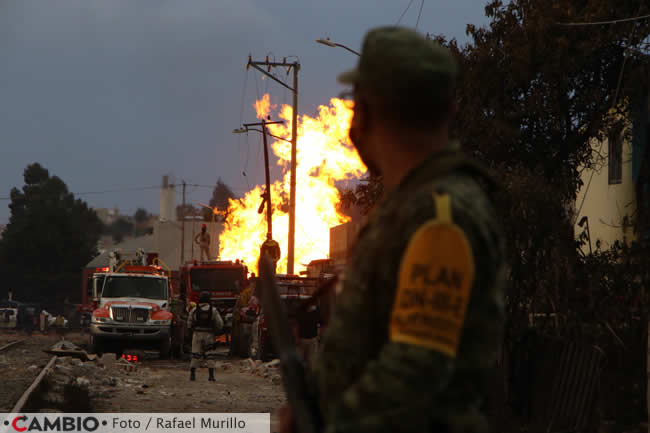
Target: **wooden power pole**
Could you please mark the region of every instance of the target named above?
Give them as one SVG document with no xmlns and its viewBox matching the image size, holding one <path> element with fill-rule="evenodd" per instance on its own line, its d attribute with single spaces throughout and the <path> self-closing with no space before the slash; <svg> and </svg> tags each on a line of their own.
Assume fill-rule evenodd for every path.
<svg viewBox="0 0 650 433">
<path fill-rule="evenodd" d="M 263 144 L 265 168 L 265 177 L 266 187 L 263 205 L 266 204 L 267 232 L 267 240 L 272 240 L 272 204 L 271 191 L 269 159 L 268 152 L 267 135 L 271 135 L 274 138 L 287 141 L 268 132 L 267 125 L 279 124 L 283 124 L 285 121 L 273 121 L 262 119 L 262 122 L 254 123 L 247 123 L 243 124 L 243 128 L 234 132 L 241 133 L 251 131 L 251 130 L 261 132 L 263 136 Z M 262 126 L 261 130 L 254 129 L 253 126 Z"/>
<path fill-rule="evenodd" d="M 287 274 L 294 274 L 294 267 L 295 225 L 296 192 L 297 140 L 298 84 L 298 73 L 301 65 L 296 61 L 292 63 L 286 62 L 286 58 L 281 62 L 270 62 L 267 56 L 265 61 L 252 61 L 249 55 L 247 69 L 251 66 L 289 90 L 293 92 L 293 110 L 292 127 L 291 150 L 290 192 L 289 203 L 289 221 L 288 236 L 287 259 Z M 287 73 L 293 69 L 293 87 L 289 86 L 270 73 L 272 67 L 288 67 Z M 261 67 L 265 66 L 266 70 Z"/>
</svg>

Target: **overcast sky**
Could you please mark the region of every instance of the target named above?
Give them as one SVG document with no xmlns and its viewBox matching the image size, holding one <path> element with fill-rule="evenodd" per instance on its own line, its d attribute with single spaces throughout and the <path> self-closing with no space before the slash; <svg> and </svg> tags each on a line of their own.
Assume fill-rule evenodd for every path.
<svg viewBox="0 0 650 433">
<path fill-rule="evenodd" d="M 22 171 L 30 162 L 39 162 L 66 182 L 72 192 L 91 192 L 159 185 L 163 174 L 173 174 L 177 181 L 213 186 L 219 175 L 241 195 L 250 185 L 263 182 L 259 134 L 241 137 L 231 133 L 241 122 L 254 121 L 253 101 L 267 88 L 276 102 L 292 102 L 289 92 L 267 80 L 262 82 L 260 72 L 245 70 L 248 53 L 261 60 L 268 52 L 277 57 L 298 56 L 301 62 L 299 112 L 313 115 L 317 107 L 344 90 L 335 81 L 336 74 L 356 63 L 356 57 L 344 50 L 315 44 L 314 39 L 325 36 L 359 50 L 365 31 L 373 26 L 395 24 L 410 0 L 93 0 L 1 0 L 0 5 L 0 197 L 7 197 L 12 186 L 22 187 Z M 425 0 L 418 29 L 466 41 L 465 24 L 486 24 L 482 0 Z M 121 213 L 132 214 L 140 205 L 158 214 L 159 193 L 153 189 L 126 192 L 80 195 L 94 207 L 119 206 Z M 188 202 L 208 201 L 210 188 L 188 188 Z M 421 1 L 415 0 L 401 22 L 415 27 Z M 0 224 L 6 223 L 9 217 L 8 200 L 0 200 Z"/>
</svg>

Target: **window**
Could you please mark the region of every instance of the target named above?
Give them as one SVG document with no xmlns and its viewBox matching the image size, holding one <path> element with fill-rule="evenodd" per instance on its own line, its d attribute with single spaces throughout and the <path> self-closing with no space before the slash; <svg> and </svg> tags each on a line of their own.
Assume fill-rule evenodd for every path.
<svg viewBox="0 0 650 433">
<path fill-rule="evenodd" d="M 133 297 L 162 300 L 167 298 L 167 284 L 166 280 L 161 278 L 133 277 L 119 276 L 121 277 L 109 277 L 104 285 L 102 296 L 106 298 Z"/>
<path fill-rule="evenodd" d="M 608 137 L 608 184 L 620 184 L 622 181 L 622 137 L 619 131 L 615 131 L 610 133 Z"/>
</svg>

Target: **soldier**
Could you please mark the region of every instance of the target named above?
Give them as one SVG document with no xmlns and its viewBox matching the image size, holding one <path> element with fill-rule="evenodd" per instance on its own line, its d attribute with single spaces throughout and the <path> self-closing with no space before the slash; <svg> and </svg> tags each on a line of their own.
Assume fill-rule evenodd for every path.
<svg viewBox="0 0 650 433">
<path fill-rule="evenodd" d="M 203 360 L 207 363 L 209 374 L 209 381 L 215 381 L 214 374 L 215 362 L 216 354 L 214 350 L 215 340 L 215 334 L 223 328 L 223 321 L 216 307 L 213 307 L 210 302 L 210 294 L 206 291 L 201 291 L 199 299 L 199 304 L 191 310 L 188 319 L 188 327 L 193 330 L 192 343 L 192 357 L 190 363 L 190 380 L 194 382 L 195 378 L 196 368 L 201 366 Z"/>
<path fill-rule="evenodd" d="M 207 231 L 207 227 L 206 224 L 202 224 L 201 233 L 197 234 L 195 238 L 195 242 L 200 246 L 200 255 L 201 261 L 210 260 L 210 236 Z"/>
<path fill-rule="evenodd" d="M 362 230 L 347 265 L 342 288 L 322 344 L 311 365 L 310 380 L 318 396 L 325 433 L 356 432 L 486 432 L 487 424 L 482 405 L 487 397 L 485 383 L 498 358 L 504 317 L 505 253 L 501 228 L 487 190 L 495 186 L 484 169 L 459 154 L 458 145 L 449 139 L 450 123 L 455 112 L 454 95 L 456 64 L 449 51 L 412 30 L 396 27 L 384 27 L 367 32 L 357 68 L 340 76 L 340 81 L 354 86 L 354 114 L 348 135 L 372 175 L 382 177 L 385 196 Z M 291 409 L 285 409 L 281 415 L 281 430 L 292 429 Z"/>
</svg>

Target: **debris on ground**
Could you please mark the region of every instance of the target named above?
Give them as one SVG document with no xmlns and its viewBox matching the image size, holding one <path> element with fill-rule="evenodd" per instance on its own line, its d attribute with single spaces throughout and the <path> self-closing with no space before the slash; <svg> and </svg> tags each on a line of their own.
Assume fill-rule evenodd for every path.
<svg viewBox="0 0 650 433">
<path fill-rule="evenodd" d="M 71 342 L 62 339 L 55 344 L 49 349 L 44 351 L 47 353 L 58 356 L 67 356 L 77 358 L 83 361 L 94 360 L 97 356 L 93 354 L 89 354 L 78 346 Z"/>
</svg>

